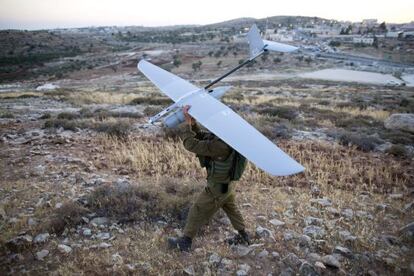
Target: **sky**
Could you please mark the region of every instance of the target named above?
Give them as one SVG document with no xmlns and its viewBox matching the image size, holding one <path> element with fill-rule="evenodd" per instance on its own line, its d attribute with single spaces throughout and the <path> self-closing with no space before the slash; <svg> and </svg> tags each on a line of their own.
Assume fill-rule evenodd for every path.
<svg viewBox="0 0 414 276">
<path fill-rule="evenodd" d="M 414 0 L 395 0 L 391 1 L 377 0 L 345 0 L 341 1 L 327 0 L 256 0 L 252 1 L 214 0 L 199 1 L 195 0 L 173 0 L 167 1 L 151 0 L 19 0 L 0 0 L 0 29 L 27 29 L 31 30 L 38 29 L 118 25 L 123 26 L 135 25 L 146 26 L 160 26 L 190 24 L 209 24 L 242 17 L 264 18 L 269 16 L 284 15 L 316 16 L 331 19 L 350 21 L 360 21 L 364 19 L 374 18 L 389 23 L 402 23 L 414 21 Z"/>
</svg>

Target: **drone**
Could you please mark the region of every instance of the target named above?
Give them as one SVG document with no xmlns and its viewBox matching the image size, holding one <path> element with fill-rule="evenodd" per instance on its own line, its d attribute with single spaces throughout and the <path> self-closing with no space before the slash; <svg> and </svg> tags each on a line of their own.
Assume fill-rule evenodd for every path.
<svg viewBox="0 0 414 276">
<path fill-rule="evenodd" d="M 202 88 L 198 87 L 187 81 L 143 59 L 138 62 L 137 68 L 157 87 L 165 94 L 175 102 L 149 119 L 149 123 L 153 124 L 158 121 L 162 121 L 165 127 L 173 129 L 185 121 L 183 110 L 184 106 L 190 105 L 189 114 L 207 129 L 218 137 L 261 169 L 273 176 L 286 176 L 296 174 L 304 171 L 304 167 L 288 155 L 230 108 L 220 101 L 221 97 L 230 90 L 232 86 L 211 87 L 229 75 L 250 63 L 267 51 L 286 52 L 293 52 L 299 49 L 294 46 L 262 39 L 257 26 L 253 25 L 247 34 L 247 38 L 249 45 L 249 58 L 239 65 Z"/>
</svg>

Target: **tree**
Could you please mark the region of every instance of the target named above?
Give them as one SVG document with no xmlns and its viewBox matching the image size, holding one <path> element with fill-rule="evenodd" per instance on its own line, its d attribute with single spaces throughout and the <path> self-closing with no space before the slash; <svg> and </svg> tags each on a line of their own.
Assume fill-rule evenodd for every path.
<svg viewBox="0 0 414 276">
<path fill-rule="evenodd" d="M 203 62 L 199 61 L 197 62 L 192 64 L 192 69 L 195 71 L 193 72 L 200 70 L 202 63 Z"/>
<path fill-rule="evenodd" d="M 222 63 L 221 59 L 220 61 L 217 62 L 217 67 L 220 67 Z"/>
<path fill-rule="evenodd" d="M 388 31 L 387 30 L 386 24 L 387 23 L 383 22 L 379 25 L 379 30 L 384 33 Z"/>
</svg>

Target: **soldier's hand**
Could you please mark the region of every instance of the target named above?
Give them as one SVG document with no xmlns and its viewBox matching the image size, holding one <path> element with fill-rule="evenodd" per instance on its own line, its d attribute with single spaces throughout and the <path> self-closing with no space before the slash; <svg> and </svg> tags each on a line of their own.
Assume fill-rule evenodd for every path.
<svg viewBox="0 0 414 276">
<path fill-rule="evenodd" d="M 187 105 L 183 107 L 183 111 L 184 115 L 186 121 L 190 126 L 195 124 L 196 122 L 194 118 L 192 117 L 191 116 L 188 112 L 188 110 L 189 110 L 191 106 L 189 105 Z"/>
</svg>

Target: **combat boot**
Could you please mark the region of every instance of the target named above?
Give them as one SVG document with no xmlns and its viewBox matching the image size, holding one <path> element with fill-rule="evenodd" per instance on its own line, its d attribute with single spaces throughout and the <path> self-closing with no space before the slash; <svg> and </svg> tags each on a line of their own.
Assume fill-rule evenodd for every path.
<svg viewBox="0 0 414 276">
<path fill-rule="evenodd" d="M 175 237 L 169 237 L 168 240 L 168 244 L 170 249 L 178 249 L 181 251 L 189 252 L 191 249 L 192 244 L 192 240 L 190 237 L 184 236 L 182 237 L 177 238 Z"/>
<path fill-rule="evenodd" d="M 241 244 L 250 245 L 250 240 L 249 236 L 245 230 L 239 230 L 237 234 L 232 238 L 231 238 L 226 241 L 230 244 L 228 245 L 237 245 Z"/>
</svg>

